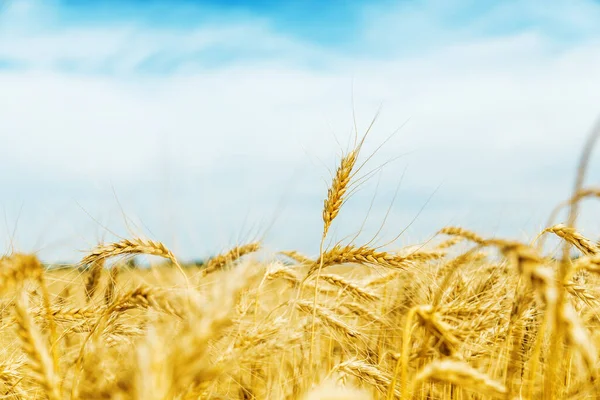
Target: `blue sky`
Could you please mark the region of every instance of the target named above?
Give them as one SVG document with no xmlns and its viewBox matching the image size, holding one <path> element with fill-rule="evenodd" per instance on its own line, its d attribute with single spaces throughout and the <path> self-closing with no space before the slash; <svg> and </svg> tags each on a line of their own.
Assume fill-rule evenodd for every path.
<svg viewBox="0 0 600 400">
<path fill-rule="evenodd" d="M 378 229 L 399 184 L 399 192 L 380 239 L 382 243 L 412 224 L 396 245 L 423 241 L 448 222 L 479 230 L 484 234 L 528 238 L 540 229 L 553 205 L 568 196 L 583 139 L 600 111 L 600 3 L 589 0 L 543 2 L 535 1 L 299 1 L 293 2 L 241 1 L 68 1 L 4 0 L 0 14 L 0 132 L 1 206 L 6 218 L 0 237 L 7 250 L 36 251 L 46 260 L 73 259 L 99 241 L 140 234 L 169 244 L 183 259 L 202 257 L 259 236 L 271 250 L 294 248 L 314 255 L 321 230 L 320 209 L 331 170 L 352 137 L 352 93 L 359 129 L 364 130 L 381 105 L 382 113 L 365 148 L 366 157 L 397 128 L 407 122 L 368 164 L 373 169 L 393 159 L 355 194 L 335 224 L 334 240 L 358 231 L 376 193 L 361 239 L 368 240 Z M 593 217 L 596 204 L 588 203 L 581 227 L 594 237 L 599 227 Z M 593 171 L 589 183 L 599 178 Z"/>
<path fill-rule="evenodd" d="M 343 1 L 319 2 L 310 0 L 285 2 L 247 1 L 68 1 L 6 0 L 3 34 L 7 38 L 27 38 L 29 43 L 48 44 L 43 52 L 46 57 L 32 58 L 31 54 L 15 51 L 2 56 L 4 69 L 29 67 L 34 68 L 42 62 L 56 70 L 75 73 L 173 73 L 187 66 L 194 68 L 222 68 L 237 62 L 262 62 L 270 60 L 306 67 L 325 68 L 329 66 L 323 58 L 365 58 L 373 60 L 387 60 L 400 57 L 414 57 L 444 47 L 475 40 L 487 40 L 519 34 L 530 34 L 548 39 L 547 52 L 563 50 L 576 43 L 584 43 L 597 38 L 600 30 L 596 22 L 600 16 L 599 5 L 593 1 L 553 2 L 549 7 L 533 1 L 369 1 Z M 99 48 L 85 48 L 99 39 L 97 35 L 105 35 Z M 133 52 L 124 71 L 121 63 Z"/>
</svg>

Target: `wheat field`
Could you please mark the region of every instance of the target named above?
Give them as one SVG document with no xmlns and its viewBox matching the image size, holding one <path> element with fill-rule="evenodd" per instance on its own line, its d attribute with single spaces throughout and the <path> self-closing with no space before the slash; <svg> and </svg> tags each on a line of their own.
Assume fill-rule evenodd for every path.
<svg viewBox="0 0 600 400">
<path fill-rule="evenodd" d="M 359 179 L 364 136 L 340 161 L 323 204 L 323 228 L 319 252 L 315 258 L 289 249 L 257 257 L 262 243 L 243 243 L 199 266 L 182 265 L 164 243 L 137 237 L 97 245 L 73 268 L 48 271 L 34 254 L 12 253 L 0 258 L 0 341 L 0 394 L 7 399 L 362 399 L 600 399 L 598 376 L 600 247 L 575 229 L 578 202 L 587 197 L 599 197 L 600 190 L 582 184 L 591 145 L 587 144 L 572 197 L 558 206 L 569 211 L 568 220 L 558 224 L 554 213 L 546 229 L 526 243 L 504 238 L 486 237 L 459 226 L 441 227 L 430 241 L 391 251 L 368 243 L 342 242 L 326 247 L 329 230 Z M 123 263 L 129 258 L 141 254 L 162 258 L 164 262 L 145 270 Z M 562 251 L 543 251 L 548 236 L 560 240 Z"/>
</svg>

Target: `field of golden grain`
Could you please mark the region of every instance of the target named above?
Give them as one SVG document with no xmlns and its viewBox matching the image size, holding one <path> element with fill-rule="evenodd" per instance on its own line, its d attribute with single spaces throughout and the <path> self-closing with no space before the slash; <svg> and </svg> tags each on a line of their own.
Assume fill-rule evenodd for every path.
<svg viewBox="0 0 600 400">
<path fill-rule="evenodd" d="M 585 150 L 573 196 L 561 206 L 569 211 L 569 219 L 557 225 L 555 221 L 527 244 L 503 238 L 487 238 L 462 227 L 442 227 L 431 241 L 392 251 L 366 243 L 342 242 L 325 248 L 327 234 L 354 185 L 360 166 L 362 140 L 342 157 L 324 201 L 322 243 L 316 260 L 291 250 L 256 257 L 262 243 L 244 243 L 198 266 L 184 266 L 163 243 L 142 238 L 132 238 L 96 246 L 73 268 L 47 271 L 35 255 L 16 253 L 0 258 L 0 392 L 5 399 L 327 399 L 600 399 L 598 376 L 600 247 L 575 230 L 578 202 L 585 197 L 600 196 L 600 190 L 582 186 L 590 145 Z M 164 263 L 144 270 L 122 263 L 126 258 L 143 254 L 165 259 Z M 560 240 L 562 251 L 544 252 L 544 240 L 551 236 Z"/>
</svg>

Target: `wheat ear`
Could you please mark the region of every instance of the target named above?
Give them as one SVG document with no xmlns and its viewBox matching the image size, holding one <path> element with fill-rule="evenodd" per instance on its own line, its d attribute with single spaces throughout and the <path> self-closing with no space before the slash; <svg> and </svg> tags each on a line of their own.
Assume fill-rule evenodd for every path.
<svg viewBox="0 0 600 400">
<path fill-rule="evenodd" d="M 543 230 L 542 233 L 550 232 L 553 233 L 574 246 L 584 254 L 588 256 L 596 254 L 600 252 L 599 247 L 576 230 L 563 224 L 558 224 Z"/>
<path fill-rule="evenodd" d="M 492 379 L 487 375 L 475 369 L 465 362 L 451 359 L 444 359 L 435 361 L 425 366 L 417 375 L 411 386 L 414 388 L 417 384 L 426 380 L 449 383 L 474 391 L 486 396 L 505 397 L 507 389 L 504 385 Z M 410 391 L 414 394 L 414 389 Z"/>
<path fill-rule="evenodd" d="M 27 299 L 24 291 L 22 291 L 18 300 L 15 304 L 15 316 L 17 324 L 17 332 L 22 345 L 23 350 L 29 359 L 29 364 L 34 375 L 35 380 L 43 387 L 46 395 L 49 400 L 60 400 L 59 387 L 59 380 L 56 373 L 48 347 L 27 309 Z"/>
<path fill-rule="evenodd" d="M 99 259 L 92 264 L 89 270 L 88 275 L 84 289 L 86 295 L 87 301 L 90 301 L 93 297 L 99 285 L 103 268 L 104 268 L 104 259 Z"/>
<path fill-rule="evenodd" d="M 137 238 L 132 239 L 125 239 L 118 242 L 107 244 L 101 244 L 96 247 L 80 261 L 79 265 L 93 265 L 106 259 L 112 257 L 124 255 L 129 255 L 146 254 L 165 258 L 172 262 L 178 269 L 183 276 L 189 288 L 189 281 L 187 275 L 177 260 L 175 256 L 163 243 L 147 239 Z"/>
<path fill-rule="evenodd" d="M 204 277 L 211 273 L 221 269 L 229 264 L 234 262 L 244 256 L 248 254 L 256 252 L 261 248 L 260 243 L 256 242 L 240 246 L 237 246 L 227 252 L 223 254 L 218 255 L 210 259 L 207 263 L 205 267 L 202 271 L 201 276 Z"/>
</svg>

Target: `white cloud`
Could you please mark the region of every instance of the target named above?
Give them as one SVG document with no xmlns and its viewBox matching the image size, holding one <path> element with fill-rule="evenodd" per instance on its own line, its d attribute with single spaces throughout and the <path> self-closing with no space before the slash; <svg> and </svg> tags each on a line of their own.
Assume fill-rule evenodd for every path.
<svg viewBox="0 0 600 400">
<path fill-rule="evenodd" d="M 114 185 L 126 212 L 143 220 L 156 237 L 174 245 L 184 258 L 230 246 L 238 233 L 247 234 L 253 226 L 266 229 L 282 195 L 287 195 L 287 207 L 268 239 L 274 248 L 293 247 L 313 253 L 320 231 L 320 208 L 328 174 L 320 160 L 333 169 L 340 148 L 335 137 L 345 146 L 352 136 L 351 85 L 353 81 L 359 125 L 364 129 L 383 100 L 383 113 L 365 149 L 365 156 L 410 116 L 411 120 L 370 164 L 374 167 L 403 153 L 413 152 L 385 168 L 379 189 L 380 199 L 365 233 L 375 231 L 405 165 L 409 166 L 387 231 L 390 238 L 407 224 L 437 186 L 444 183 L 411 231 L 410 237 L 421 240 L 448 222 L 504 233 L 514 234 L 543 222 L 551 206 L 568 195 L 578 154 L 588 130 L 600 109 L 600 42 L 589 40 L 558 50 L 546 36 L 532 32 L 497 38 L 467 39 L 414 55 L 382 59 L 331 53 L 260 27 L 241 33 L 234 26 L 193 32 L 155 31 L 144 29 L 85 28 L 48 36 L 20 34 L 14 42 L 0 41 L 0 51 L 34 62 L 36 69 L 0 71 L 0 165 L 4 195 L 0 201 L 12 222 L 25 202 L 19 226 L 18 245 L 26 251 L 39 243 L 45 257 L 72 257 L 71 248 L 85 249 L 102 229 L 79 209 L 77 203 L 121 233 L 124 225 L 110 185 Z M 149 55 L 176 44 L 181 54 L 224 39 L 235 41 L 245 34 L 243 43 L 261 41 L 263 47 L 276 46 L 281 56 L 261 62 L 238 62 L 223 68 L 201 69 L 193 61 L 175 74 L 137 75 L 130 68 Z M 108 56 L 118 67 L 115 74 L 71 74 L 47 68 L 64 55 L 95 66 Z M 375 181 L 361 192 L 340 217 L 339 238 L 357 229 L 370 200 Z M 325 67 L 317 70 L 295 65 L 293 60 L 319 55 Z"/>
<path fill-rule="evenodd" d="M 145 63 L 152 69 L 172 72 L 187 69 L 197 70 L 201 67 L 209 67 L 222 56 L 242 59 L 255 58 L 294 61 L 325 56 L 323 50 L 315 46 L 292 39 L 269 28 L 268 24 L 260 19 L 236 20 L 226 23 L 208 20 L 200 26 L 190 28 L 170 27 L 151 28 L 133 20 L 87 24 L 72 18 L 59 18 L 50 11 L 57 8 L 35 1 L 15 1 L 5 14 L 0 14 L 0 58 L 15 61 L 35 70 L 60 70 L 69 69 L 79 72 L 99 72 L 124 75 L 134 73 Z"/>
</svg>

